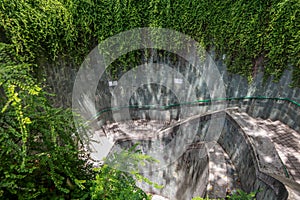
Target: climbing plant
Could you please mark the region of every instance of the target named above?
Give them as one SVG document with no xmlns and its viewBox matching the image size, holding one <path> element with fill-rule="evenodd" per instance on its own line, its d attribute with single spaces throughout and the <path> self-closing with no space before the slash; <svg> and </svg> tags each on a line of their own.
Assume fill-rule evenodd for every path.
<svg viewBox="0 0 300 200">
<path fill-rule="evenodd" d="M 300 42 L 299 37 L 300 23 L 299 8 L 300 4 L 298 0 L 284 1 L 286 0 L 250 1 L 243 0 L 235 1 L 216 1 L 200 0 L 164 1 L 152 0 L 148 1 L 128 0 L 73 0 L 69 1 L 61 0 L 40 1 L 32 0 L 27 1 L 11 0 L 1 0 L 0 23 L 1 37 L 6 43 L 13 44 L 20 60 L 36 63 L 46 58 L 47 62 L 68 57 L 74 59 L 79 67 L 87 53 L 100 42 L 111 36 L 124 31 L 139 27 L 163 27 L 179 31 L 189 35 L 204 45 L 207 49 L 214 50 L 219 58 L 223 58 L 230 71 L 246 76 L 250 80 L 260 70 L 264 72 L 266 76 L 273 76 L 277 81 L 284 70 L 291 68 L 294 72 L 294 85 L 299 84 L 300 64 Z M 128 56 L 123 59 L 127 59 L 133 56 Z"/>
</svg>

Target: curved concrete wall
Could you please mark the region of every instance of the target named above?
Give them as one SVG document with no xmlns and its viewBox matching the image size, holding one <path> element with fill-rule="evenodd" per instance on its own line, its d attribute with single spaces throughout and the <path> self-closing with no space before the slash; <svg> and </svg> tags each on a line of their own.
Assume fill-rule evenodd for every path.
<svg viewBox="0 0 300 200">
<path fill-rule="evenodd" d="M 243 131 L 241 127 L 229 116 L 227 114 L 227 117 L 224 128 L 218 142 L 220 144 L 230 157 L 233 163 L 238 171 L 241 182 L 242 187 L 245 191 L 249 192 L 257 190 L 262 190 L 257 194 L 257 199 L 274 199 L 282 200 L 287 199 L 288 193 L 285 187 L 281 182 L 266 174 L 260 171 L 258 165 L 258 161 L 255 156 L 256 152 L 250 142 L 247 135 Z"/>
<path fill-rule="evenodd" d="M 274 83 L 272 77 L 263 82 L 263 73 L 257 74 L 251 84 L 245 78 L 228 72 L 226 67 L 221 60 L 215 62 L 225 86 L 227 97 L 259 96 L 278 97 L 289 98 L 300 103 L 300 88 L 291 88 L 289 85 L 292 76 L 290 71 L 285 71 L 279 82 Z M 275 120 L 280 120 L 299 132 L 300 130 L 300 114 L 300 108 L 296 108 L 296 106 L 290 103 L 279 101 L 255 100 L 251 100 L 247 102 L 243 101 L 235 101 L 229 102 L 227 106 L 239 106 L 244 109 L 247 113 L 254 117 L 269 118 Z M 72 98 L 72 92 L 73 86 L 76 76 L 76 67 L 69 62 L 62 61 L 57 66 L 47 65 L 44 70 L 47 77 L 47 83 L 50 87 L 50 91 L 58 95 L 53 99 L 55 105 L 60 106 L 71 107 Z M 182 58 L 170 59 L 170 54 L 158 53 L 153 52 L 152 61 L 156 63 L 163 63 L 174 69 L 184 77 L 195 89 L 194 93 L 198 99 L 209 99 L 211 96 L 211 91 L 208 90 L 207 83 L 213 83 L 212 77 L 205 77 L 205 72 L 202 71 L 195 73 L 195 67 Z M 111 93 L 113 87 L 109 86 L 108 82 L 111 81 L 111 77 L 107 74 L 98 80 L 96 74 L 91 74 L 87 77 L 77 77 L 82 80 L 94 81 L 98 83 L 97 94 L 90 94 L 89 91 L 81 95 L 81 98 L 74 101 L 81 108 L 82 112 L 87 114 L 84 117 L 90 118 L 92 114 L 111 106 L 113 93 Z M 143 105 L 151 103 L 162 105 L 179 102 L 171 91 L 162 86 L 154 87 L 148 87 L 147 84 L 151 84 L 151 77 L 147 77 L 150 78 L 144 80 L 146 85 L 140 87 L 132 94 L 132 98 L 128 104 L 135 105 Z M 166 116 L 166 119 L 170 118 L 179 119 L 180 109 L 173 109 L 171 114 Z M 101 124 L 107 120 L 112 120 L 112 112 L 107 112 L 101 115 Z M 212 108 L 200 107 L 200 112 L 204 112 Z M 141 114 L 143 117 L 151 115 L 149 112 Z M 139 114 L 132 113 L 133 118 L 139 116 Z M 119 78 L 125 73 L 120 71 Z M 96 64 L 98 62 L 91 62 L 90 65 Z M 164 119 L 164 114 L 158 117 Z M 214 58 L 214 52 L 210 53 Z M 122 98 L 119 93 L 118 98 Z M 197 66 L 201 69 L 203 67 Z"/>
</svg>

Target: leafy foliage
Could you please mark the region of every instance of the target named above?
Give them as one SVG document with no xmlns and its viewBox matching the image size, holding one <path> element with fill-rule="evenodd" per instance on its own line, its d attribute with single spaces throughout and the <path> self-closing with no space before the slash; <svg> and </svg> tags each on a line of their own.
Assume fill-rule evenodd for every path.
<svg viewBox="0 0 300 200">
<path fill-rule="evenodd" d="M 0 105 L 1 109 L 0 116 L 0 158 L 1 162 L 0 169 L 0 194 L 3 199 L 23 199 L 76 198 L 84 196 L 84 187 L 83 183 L 85 179 L 92 178 L 93 174 L 87 162 L 84 153 L 80 151 L 74 135 L 76 131 L 70 111 L 51 107 L 47 101 L 46 96 L 41 87 L 31 75 L 31 69 L 32 65 L 20 63 L 16 59 L 12 46 L 1 43 L 0 46 L 1 52 L 0 69 L 0 86 L 1 90 Z"/>
<path fill-rule="evenodd" d="M 134 200 L 138 199 L 145 200 L 151 199 L 151 196 L 146 194 L 145 192 L 136 186 L 136 181 L 142 181 L 148 184 L 153 186 L 158 189 L 160 189 L 163 187 L 153 182 L 147 178 L 141 175 L 138 171 L 138 166 L 140 165 L 144 166 L 148 162 L 159 162 L 152 157 L 147 155 L 143 155 L 137 147 L 140 143 L 137 143 L 131 147 L 127 150 L 123 150 L 120 152 L 115 153 L 107 158 L 104 165 L 97 169 L 98 168 L 94 169 L 97 171 L 96 179 L 92 181 L 91 194 L 92 199 L 117 199 L 124 200 L 122 199 Z"/>
<path fill-rule="evenodd" d="M 257 191 L 252 191 L 254 192 L 247 193 L 241 190 L 238 190 L 230 196 L 227 196 L 227 198 L 234 200 L 252 200 L 255 199 L 253 200 L 257 199 L 255 198 Z"/>
<path fill-rule="evenodd" d="M 294 84 L 299 85 L 300 75 L 300 40 L 299 36 L 300 24 L 300 4 L 298 0 L 287 1 L 283 0 L 251 1 L 241 0 L 233 2 L 229 0 L 221 1 L 198 0 L 166 1 L 152 0 L 148 1 L 128 0 L 91 0 L 84 1 L 76 0 L 67 1 L 63 0 L 36 1 L 2 0 L 0 4 L 0 18 L 0 29 L 3 30 L 2 40 L 14 45 L 18 57 L 22 60 L 38 63 L 46 57 L 49 62 L 58 59 L 72 58 L 79 65 L 92 48 L 105 39 L 118 33 L 138 27 L 161 27 L 173 29 L 190 35 L 209 49 L 213 48 L 220 58 L 225 54 L 225 62 L 231 72 L 247 76 L 249 80 L 260 70 L 264 71 L 266 76 L 273 76 L 278 80 L 284 70 L 292 67 L 294 71 Z M 125 56 L 124 61 L 134 56 Z M 116 74 L 117 69 L 111 71 Z"/>
<path fill-rule="evenodd" d="M 120 200 L 126 199 L 131 200 L 138 200 L 136 199 L 145 200 L 150 200 L 150 197 L 145 194 L 145 192 L 136 186 L 136 181 L 131 174 L 120 171 L 116 169 L 112 168 L 107 165 L 103 165 L 102 167 L 97 170 L 98 172 L 91 188 L 91 198 L 94 199 Z"/>
<path fill-rule="evenodd" d="M 88 156 L 80 150 L 79 136 L 75 135 L 76 131 L 70 111 L 58 108 L 54 108 L 48 104 L 47 95 L 31 74 L 32 65 L 19 63 L 16 59 L 14 49 L 11 45 L 0 43 L 1 54 L 0 63 L 0 83 L 1 93 L 0 104 L 1 108 L 0 117 L 0 145 L 1 149 L 0 154 L 1 163 L 0 168 L 0 197 L 6 199 L 72 199 L 76 198 L 85 199 L 150 199 L 147 195 L 134 184 L 136 180 L 144 181 L 157 187 L 159 187 L 135 171 L 135 167 L 142 161 L 142 165 L 145 161 L 153 161 L 150 157 L 143 155 L 134 147 L 128 151 L 122 152 L 110 160 L 110 166 L 120 164 L 121 160 L 128 161 L 129 157 L 134 165 L 131 169 L 131 174 L 117 170 L 117 166 L 111 168 L 106 165 L 100 167 L 97 171 L 93 171 L 91 166 L 87 161 Z"/>
</svg>

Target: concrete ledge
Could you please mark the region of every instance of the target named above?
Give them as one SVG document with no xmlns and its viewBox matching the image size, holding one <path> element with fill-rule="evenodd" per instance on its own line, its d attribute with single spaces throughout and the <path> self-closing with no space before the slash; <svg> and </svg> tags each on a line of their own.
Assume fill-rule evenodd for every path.
<svg viewBox="0 0 300 200">
<path fill-rule="evenodd" d="M 279 181 L 269 175 L 264 173 L 260 165 L 257 153 L 259 153 L 253 145 L 250 140 L 248 135 L 243 131 L 244 126 L 240 124 L 228 113 L 224 129 L 219 139 L 219 143 L 225 150 L 230 157 L 233 163 L 237 169 L 239 173 L 239 177 L 241 178 L 242 189 L 248 192 L 261 189 L 262 191 L 257 194 L 257 199 L 275 199 L 282 200 L 287 199 L 288 193 L 284 185 Z"/>
</svg>

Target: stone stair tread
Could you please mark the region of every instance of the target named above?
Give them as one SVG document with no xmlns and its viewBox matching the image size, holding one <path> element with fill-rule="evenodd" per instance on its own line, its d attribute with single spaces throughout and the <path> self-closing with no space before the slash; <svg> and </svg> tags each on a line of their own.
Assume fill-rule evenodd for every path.
<svg viewBox="0 0 300 200">
<path fill-rule="evenodd" d="M 216 144 L 210 149 L 209 154 L 209 183 L 207 189 L 208 196 L 211 198 L 225 198 L 228 192 L 228 191 L 232 191 L 238 188 L 240 188 L 241 187 L 236 185 L 237 180 L 238 182 L 237 173 L 235 173 L 235 169 L 229 158 L 229 157 L 223 149 L 218 143 L 214 143 Z"/>
<path fill-rule="evenodd" d="M 239 113 L 235 111 L 231 111 L 230 113 L 235 116 L 240 116 L 238 117 L 243 118 L 244 122 L 242 123 L 247 123 L 248 120 L 253 127 L 257 126 L 257 129 L 261 129 L 259 133 L 263 134 L 269 138 L 274 146 L 280 158 L 283 162 L 290 174 L 292 179 L 298 183 L 300 183 L 300 135 L 296 131 L 292 129 L 288 126 L 279 121 L 273 121 L 269 119 L 265 119 L 257 118 L 255 119 L 245 113 Z M 254 133 L 250 133 L 250 135 L 252 134 Z"/>
<path fill-rule="evenodd" d="M 240 125 L 245 133 L 249 138 L 254 149 L 257 159 L 260 170 L 266 173 L 280 175 L 285 177 L 284 168 L 274 145 L 272 141 L 269 137 L 268 133 L 269 132 L 257 125 L 257 121 L 253 118 L 247 114 L 235 111 L 231 111 L 230 114 L 233 119 Z"/>
<path fill-rule="evenodd" d="M 260 126 L 264 128 L 266 127 L 269 129 L 271 137 L 270 137 L 274 144 L 276 149 L 291 175 L 294 180 L 298 183 L 300 183 L 300 135 L 295 131 L 288 126 L 279 121 L 269 121 L 261 120 L 260 122 Z"/>
</svg>

